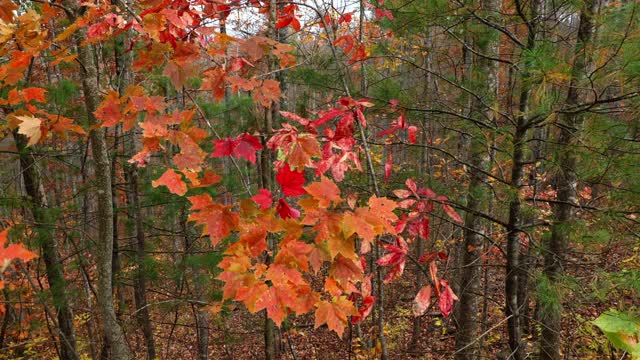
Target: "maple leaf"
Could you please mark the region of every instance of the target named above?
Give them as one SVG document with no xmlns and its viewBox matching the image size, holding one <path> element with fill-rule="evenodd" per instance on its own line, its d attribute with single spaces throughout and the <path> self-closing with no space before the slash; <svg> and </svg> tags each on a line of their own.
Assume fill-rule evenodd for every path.
<svg viewBox="0 0 640 360">
<path fill-rule="evenodd" d="M 393 200 L 386 198 L 380 198 L 374 195 L 369 199 L 368 204 L 372 211 L 374 213 L 381 218 L 389 222 L 395 222 L 398 218 L 393 211 L 397 208 L 397 204 Z"/>
<path fill-rule="evenodd" d="M 313 197 L 318 200 L 319 206 L 326 208 L 330 206 L 332 201 L 334 204 L 338 204 L 341 200 L 340 194 L 340 190 L 334 182 L 322 175 L 320 182 L 315 182 L 308 185 L 304 187 L 307 193 Z"/>
<path fill-rule="evenodd" d="M 234 139 L 230 138 L 224 138 L 222 139 L 214 140 L 214 150 L 211 157 L 218 157 L 231 156 L 233 152 L 234 146 L 235 148 L 235 143 Z"/>
<path fill-rule="evenodd" d="M 100 104 L 94 113 L 97 119 L 102 120 L 102 126 L 107 127 L 114 126 L 122 120 L 123 116 L 121 112 L 121 105 L 122 101 L 118 93 L 114 91 L 109 91 L 109 92 L 102 102 Z"/>
<path fill-rule="evenodd" d="M 283 111 L 279 111 L 280 115 L 288 119 L 293 120 L 299 123 L 305 127 L 305 129 L 311 128 L 311 120 L 302 117 L 294 113 Z"/>
<path fill-rule="evenodd" d="M 203 176 L 200 178 L 197 177 L 197 173 L 192 171 L 185 171 L 184 173 L 192 184 L 192 188 L 197 188 L 210 186 L 220 182 L 223 179 L 219 175 L 210 170 L 206 170 Z"/>
<path fill-rule="evenodd" d="M 278 202 L 276 209 L 277 212 L 283 220 L 284 219 L 290 218 L 297 219 L 300 215 L 300 211 L 294 208 L 290 207 L 288 203 L 283 199 L 281 198 Z"/>
<path fill-rule="evenodd" d="M 231 207 L 213 203 L 211 196 L 207 194 L 187 197 L 192 204 L 191 213 L 188 220 L 196 222 L 197 225 L 204 225 L 203 234 L 209 235 L 213 246 L 217 245 L 220 241 L 231 233 L 231 231 L 237 229 L 239 221 L 239 215 L 231 211 Z"/>
<path fill-rule="evenodd" d="M 327 277 L 325 280 L 324 289 L 324 291 L 328 293 L 333 297 L 337 297 L 343 294 L 343 291 L 341 287 L 337 281 L 331 277 Z"/>
<path fill-rule="evenodd" d="M 430 304 L 432 291 L 431 285 L 426 285 L 418 292 L 414 300 L 413 308 L 413 312 L 415 316 L 421 316 L 428 308 Z"/>
<path fill-rule="evenodd" d="M 257 256 L 263 252 L 267 247 L 266 237 L 269 226 L 258 219 L 257 218 L 255 223 L 244 224 L 241 228 L 240 231 L 239 241 L 233 244 L 228 248 L 227 252 L 244 253 L 248 253 L 253 256 Z"/>
<path fill-rule="evenodd" d="M 377 235 L 381 235 L 384 231 L 386 222 L 381 221 L 379 217 L 368 208 L 358 208 L 353 212 L 346 212 L 343 218 L 342 227 L 345 237 L 348 237 L 355 233 L 364 240 L 361 244 L 361 253 L 365 254 L 369 252 L 371 248 L 371 244 Z"/>
<path fill-rule="evenodd" d="M 296 138 L 297 142 L 293 144 L 287 156 L 287 162 L 291 164 L 295 168 L 301 169 L 307 166 L 311 166 L 312 164 L 311 158 L 316 157 L 320 155 L 320 146 L 315 136 L 311 134 L 301 134 Z"/>
<path fill-rule="evenodd" d="M 44 88 L 28 87 L 30 88 L 25 88 L 20 91 L 21 96 L 24 102 L 29 102 L 33 100 L 34 101 L 42 103 L 46 102 L 46 96 L 47 90 L 43 89 Z"/>
<path fill-rule="evenodd" d="M 314 328 L 317 328 L 324 324 L 327 324 L 328 328 L 336 332 L 340 338 L 342 336 L 346 325 L 347 325 L 349 316 L 357 316 L 359 314 L 353 303 L 343 296 L 342 296 L 330 302 L 325 300 L 320 301 L 317 305 L 315 316 L 315 323 Z"/>
<path fill-rule="evenodd" d="M 172 169 L 168 169 L 158 180 L 152 181 L 152 186 L 155 188 L 162 185 L 166 186 L 170 192 L 181 196 L 185 194 L 187 190 L 186 183 L 182 180 L 182 176 L 178 174 Z"/>
<path fill-rule="evenodd" d="M 388 283 L 401 276 L 404 270 L 406 260 L 406 256 L 408 252 L 408 245 L 399 235 L 396 239 L 395 244 L 383 244 L 383 247 L 389 252 L 375 262 L 379 265 L 392 267 L 390 271 L 383 283 Z"/>
<path fill-rule="evenodd" d="M 26 136 L 29 140 L 27 146 L 31 146 L 37 143 L 40 139 L 42 134 L 41 127 L 42 120 L 33 116 L 14 116 L 22 122 L 18 125 L 18 133 Z"/>
<path fill-rule="evenodd" d="M 88 29 L 86 34 L 88 39 L 97 38 L 101 38 L 110 28 L 109 24 L 106 22 L 102 21 L 95 24 L 91 25 Z M 92 40 L 90 41 L 94 41 L 96 40 Z"/>
<path fill-rule="evenodd" d="M 20 244 L 11 244 L 5 247 L 8 241 L 8 233 L 11 228 L 5 228 L 0 234 L 0 273 L 6 269 L 12 260 L 18 259 L 27 262 L 32 259 L 37 257 L 37 255 L 30 251 L 26 249 Z"/>
<path fill-rule="evenodd" d="M 280 248 L 274 260 L 274 264 L 280 264 L 292 267 L 299 268 L 304 271 L 309 271 L 308 260 L 307 261 L 308 256 L 313 250 L 312 246 L 303 242 L 295 240 L 291 240 L 280 244 Z"/>
<path fill-rule="evenodd" d="M 258 194 L 250 198 L 253 200 L 258 204 L 263 211 L 271 207 L 272 203 L 272 195 L 270 191 L 266 189 L 260 189 Z"/>
<path fill-rule="evenodd" d="M 289 165 L 287 164 L 280 168 L 276 176 L 277 182 L 281 185 L 284 195 L 289 196 L 297 196 L 306 194 L 306 190 L 301 186 L 305 183 L 304 175 L 304 171 L 292 171 Z"/>
<path fill-rule="evenodd" d="M 235 144 L 233 151 L 233 155 L 237 157 L 241 157 L 245 159 L 255 165 L 256 159 L 256 151 L 262 149 L 262 145 L 261 145 L 259 140 L 253 136 L 249 134 L 244 133 L 239 135 L 236 139 Z"/>
<path fill-rule="evenodd" d="M 245 159 L 253 164 L 256 162 L 256 151 L 262 149 L 262 146 L 257 138 L 247 133 L 244 133 L 237 136 L 236 139 L 228 138 L 214 140 L 214 151 L 210 157 L 217 157 L 232 156 Z"/>
<path fill-rule="evenodd" d="M 340 231 L 341 225 L 341 218 L 340 214 L 333 214 L 325 219 L 329 221 L 325 221 L 321 220 L 314 228 L 314 230 L 320 230 L 317 240 L 321 239 L 326 240 L 330 256 L 333 258 L 340 254 L 351 259 L 355 259 L 357 256 L 355 252 L 355 241 L 354 237 L 345 237 L 343 233 Z"/>
<path fill-rule="evenodd" d="M 365 296 L 362 302 L 362 306 L 358 308 L 359 315 L 355 316 L 352 317 L 352 321 L 355 325 L 356 324 L 364 320 L 372 312 L 373 306 L 375 302 L 375 297 L 373 296 Z"/>
<path fill-rule="evenodd" d="M 41 111 L 40 113 L 46 116 L 47 119 L 50 120 L 49 125 L 50 129 L 55 133 L 63 137 L 65 140 L 67 131 L 71 131 L 81 135 L 85 135 L 86 133 L 83 128 L 75 124 L 74 125 L 74 120 L 60 115 L 55 115 L 47 113 Z"/>
<path fill-rule="evenodd" d="M 262 82 L 261 87 L 255 88 L 252 92 L 255 101 L 261 105 L 266 108 L 270 108 L 273 102 L 278 102 L 281 95 L 280 83 L 278 81 L 271 79 L 267 79 Z"/>
<path fill-rule="evenodd" d="M 313 167 L 313 163 L 312 158 L 321 156 L 320 146 L 315 135 L 307 133 L 299 133 L 299 130 L 287 123 L 283 123 L 281 129 L 277 130 L 275 135 L 271 137 L 267 143 L 267 147 L 278 152 L 278 164 L 282 164 L 287 163 L 295 169 L 304 169 L 304 167 Z"/>
<path fill-rule="evenodd" d="M 294 18 L 290 16 L 284 16 L 286 17 L 282 17 L 276 22 L 275 27 L 279 29 L 282 28 L 286 27 L 291 24 Z"/>
<path fill-rule="evenodd" d="M 280 264 L 274 264 L 266 270 L 265 277 L 272 285 L 256 302 L 254 311 L 259 311 L 263 309 L 267 309 L 267 316 L 275 322 L 278 327 L 281 324 L 290 309 L 299 314 L 308 312 L 318 300 L 317 294 L 315 295 L 298 270 L 284 266 Z"/>
<path fill-rule="evenodd" d="M 180 148 L 180 153 L 176 154 L 172 159 L 174 164 L 181 170 L 189 169 L 195 171 L 200 171 L 202 163 L 206 157 L 206 154 L 188 133 L 180 131 L 174 132 L 176 142 Z"/>
<path fill-rule="evenodd" d="M 258 302 L 260 302 L 265 293 L 269 292 L 269 287 L 262 281 L 258 281 L 253 274 L 245 274 L 247 275 L 233 276 L 233 280 L 228 282 L 229 286 L 227 289 L 230 294 L 232 293 L 236 296 L 230 297 L 243 303 L 247 308 L 249 312 L 254 313 L 258 310 Z"/>
<path fill-rule="evenodd" d="M 163 71 L 162 75 L 167 76 L 176 89 L 182 89 L 187 81 L 187 79 L 196 75 L 197 73 L 197 68 L 191 63 L 180 65 L 173 61 L 169 61 L 165 67 Z"/>
<path fill-rule="evenodd" d="M 353 260 L 344 256 L 340 254 L 335 257 L 335 258 L 330 268 L 330 273 L 333 278 L 339 281 L 343 285 L 348 283 L 351 281 L 355 282 L 361 279 L 364 271 L 361 262 L 358 260 Z"/>
</svg>

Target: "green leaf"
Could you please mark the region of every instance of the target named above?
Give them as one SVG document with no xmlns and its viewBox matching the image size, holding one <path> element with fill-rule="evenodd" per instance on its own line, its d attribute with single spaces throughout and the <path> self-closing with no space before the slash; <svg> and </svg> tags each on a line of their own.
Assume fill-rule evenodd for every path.
<svg viewBox="0 0 640 360">
<path fill-rule="evenodd" d="M 631 355 L 633 359 L 640 359 L 640 319 L 632 315 L 613 310 L 608 310 L 597 318 L 593 322 L 607 337 L 616 348 L 627 352 Z"/>
</svg>

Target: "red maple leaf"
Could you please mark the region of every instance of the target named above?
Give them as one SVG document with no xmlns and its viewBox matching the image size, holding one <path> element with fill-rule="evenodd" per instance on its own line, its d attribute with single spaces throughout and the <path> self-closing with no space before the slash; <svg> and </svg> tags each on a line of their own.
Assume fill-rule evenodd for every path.
<svg viewBox="0 0 640 360">
<path fill-rule="evenodd" d="M 241 157 L 245 159 L 255 165 L 256 159 L 256 151 L 262 149 L 262 146 L 257 138 L 249 134 L 244 133 L 238 136 L 235 141 L 235 146 L 233 150 L 233 155 L 236 157 Z"/>
<path fill-rule="evenodd" d="M 294 208 L 290 207 L 288 203 L 283 199 L 279 199 L 278 206 L 277 204 L 276 210 L 283 220 L 284 219 L 291 218 L 295 219 L 299 217 L 301 212 Z"/>
<path fill-rule="evenodd" d="M 383 244 L 383 246 L 389 253 L 378 259 L 376 263 L 383 266 L 390 266 L 391 268 L 390 272 L 384 280 L 384 283 L 388 283 L 402 275 L 406 261 L 406 256 L 408 252 L 408 245 L 399 235 L 396 239 L 395 244 Z"/>
<path fill-rule="evenodd" d="M 216 157 L 233 156 L 237 158 L 243 158 L 255 165 L 256 159 L 256 151 L 262 149 L 262 146 L 257 138 L 247 133 L 244 133 L 237 136 L 236 139 L 228 138 L 214 140 L 214 151 L 210 157 Z"/>
<path fill-rule="evenodd" d="M 280 168 L 276 176 L 277 182 L 281 185 L 284 195 L 289 196 L 297 196 L 306 194 L 306 190 L 301 186 L 305 183 L 304 175 L 304 171 L 292 171 L 289 165 L 287 164 Z"/>
<path fill-rule="evenodd" d="M 265 189 L 260 189 L 258 194 L 252 197 L 251 199 L 259 205 L 260 205 L 261 210 L 265 210 L 271 207 L 272 203 L 272 195 L 270 191 Z"/>
<path fill-rule="evenodd" d="M 214 140 L 214 150 L 211 157 L 218 157 L 231 156 L 235 145 L 234 139 L 230 138 L 222 138 L 224 139 Z"/>
</svg>

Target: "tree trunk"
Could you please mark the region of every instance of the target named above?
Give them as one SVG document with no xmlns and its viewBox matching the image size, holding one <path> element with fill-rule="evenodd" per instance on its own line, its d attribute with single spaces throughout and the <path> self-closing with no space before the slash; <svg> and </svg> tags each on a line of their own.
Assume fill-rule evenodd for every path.
<svg viewBox="0 0 640 360">
<path fill-rule="evenodd" d="M 42 249 L 42 256 L 45 264 L 47 279 L 52 296 L 57 317 L 61 360 L 78 360 L 79 356 L 76 350 L 76 344 L 73 312 L 69 304 L 69 300 L 66 293 L 66 282 L 63 270 L 63 264 L 60 260 L 57 243 L 54 232 L 55 218 L 48 206 L 47 197 L 37 165 L 27 145 L 27 139 L 23 136 L 14 131 L 14 136 L 19 155 L 22 175 L 26 191 L 32 205 L 31 209 L 35 224 L 38 242 Z"/>
<path fill-rule="evenodd" d="M 419 178 L 424 178 L 430 181 L 431 177 L 431 160 L 430 151 L 427 145 L 428 143 L 427 131 L 428 127 L 428 113 L 423 114 L 422 124 L 421 141 L 423 145 L 418 163 L 418 174 Z M 431 35 L 428 28 L 425 34 L 425 46 L 428 52 L 425 58 L 425 65 L 427 70 L 424 81 L 424 97 L 430 102 L 429 95 L 433 89 L 432 83 L 433 81 L 431 72 L 432 68 L 431 39 Z M 413 318 L 412 336 L 411 337 L 410 348 L 415 349 L 421 336 L 422 330 L 422 319 L 419 315 Z M 424 285 L 424 275 L 420 268 L 416 269 L 415 291 L 418 293 Z M 416 242 L 416 258 L 420 257 L 424 251 L 424 241 L 429 239 L 422 239 L 422 237 L 417 237 Z"/>
<path fill-rule="evenodd" d="M 479 354 L 476 338 L 479 326 L 478 311 L 478 299 L 480 294 L 482 262 L 481 257 L 484 239 L 483 220 L 477 213 L 486 212 L 487 203 L 485 199 L 490 190 L 486 183 L 487 177 L 486 173 L 490 167 L 489 154 L 484 133 L 478 129 L 473 135 L 470 146 L 469 161 L 474 169 L 469 169 L 470 179 L 468 191 L 467 212 L 465 216 L 464 246 L 462 250 L 462 274 L 460 282 L 459 327 L 456 336 L 456 359 L 463 360 L 477 359 Z M 486 85 L 480 93 L 482 100 L 474 98 L 472 108 L 472 116 L 492 124 L 495 119 L 494 110 L 486 105 L 493 104 L 497 97 L 498 81 L 498 63 L 487 58 L 478 58 L 476 73 L 479 78 L 478 83 Z M 479 53 L 495 57 L 498 52 L 498 42 L 499 38 L 490 28 L 482 36 L 489 37 L 479 42 Z M 482 5 L 484 13 L 488 16 L 493 16 L 501 9 L 501 0 L 483 0 Z"/>
<path fill-rule="evenodd" d="M 557 203 L 554 208 L 554 221 L 552 226 L 550 238 L 545 247 L 544 274 L 552 288 L 557 287 L 564 272 L 565 260 L 565 255 L 570 238 L 570 224 L 574 216 L 574 206 L 577 202 L 577 176 L 576 172 L 577 156 L 575 147 L 578 141 L 584 119 L 584 114 L 580 112 L 568 112 L 561 116 L 560 132 L 557 142 L 561 147 L 557 160 L 559 168 L 554 180 L 557 194 Z M 595 35 L 595 16 L 598 10 L 599 0 L 585 0 L 580 11 L 580 15 L 577 39 L 574 54 L 574 60 L 570 83 L 565 105 L 569 108 L 585 100 L 586 95 L 581 83 L 585 80 L 591 62 L 588 56 L 587 48 L 593 40 Z M 542 318 L 541 359 L 546 360 L 557 360 L 561 358 L 562 312 L 561 308 L 543 311 Z"/>
<path fill-rule="evenodd" d="M 102 329 L 108 344 L 113 360 L 123 360 L 132 358 L 124 333 L 117 321 L 113 303 L 112 270 L 113 230 L 113 206 L 111 194 L 111 165 L 105 135 L 105 128 L 99 127 L 92 130 L 89 135 L 92 152 L 95 163 L 95 178 L 97 191 L 98 244 L 95 251 L 97 256 L 98 292 L 97 300 L 102 318 Z M 91 45 L 82 46 L 82 42 L 86 39 L 86 30 L 83 29 L 74 34 L 79 60 L 81 64 L 81 76 L 87 116 L 91 126 L 97 125 L 97 121 L 94 114 L 100 101 L 97 65 L 95 61 L 95 51 Z M 75 21 L 82 12 L 82 6 L 75 0 L 64 0 L 63 4 L 69 12 L 68 16 L 70 21 Z"/>
<path fill-rule="evenodd" d="M 117 168 L 118 150 L 120 138 L 120 130 L 121 126 L 119 123 L 114 129 L 114 143 L 111 164 L 111 192 L 113 211 L 112 221 L 113 225 L 112 267 L 112 287 L 113 287 L 116 300 L 116 316 L 118 320 L 120 320 L 125 307 L 125 300 L 119 277 L 121 266 L 119 243 L 119 216 L 118 207 L 119 209 L 117 190 Z"/>
<path fill-rule="evenodd" d="M 146 294 L 146 276 L 144 267 L 145 251 L 145 239 L 142 214 L 139 198 L 138 173 L 138 169 L 134 163 L 129 169 L 128 174 L 128 181 L 129 188 L 127 192 L 127 199 L 130 209 L 130 216 L 133 221 L 133 227 L 135 239 L 135 261 L 137 265 L 133 281 L 134 283 L 134 297 L 136 310 L 136 319 L 143 332 L 148 360 L 152 360 L 156 358 L 156 352 L 152 326 L 148 309 Z"/>
<path fill-rule="evenodd" d="M 133 278 L 135 309 L 136 319 L 143 333 L 148 360 L 156 359 L 156 351 L 153 331 L 146 298 L 147 289 L 146 275 L 144 267 L 145 251 L 145 236 L 143 222 L 143 215 L 140 202 L 139 191 L 139 171 L 137 165 L 125 163 L 125 174 L 127 185 L 126 197 L 129 210 L 128 215 L 133 224 L 131 236 L 135 239 L 134 261 L 137 267 Z M 120 37 L 116 47 L 116 66 L 118 78 L 118 91 L 121 97 L 125 91 L 132 81 L 131 77 L 132 53 L 125 51 L 131 36 L 130 29 Z M 128 159 L 136 153 L 135 126 L 124 140 L 124 151 Z"/>
<path fill-rule="evenodd" d="M 277 118 L 280 102 L 274 102 L 271 108 L 266 108 L 262 130 L 263 148 L 261 155 L 261 165 L 260 174 L 262 187 L 272 191 L 274 175 L 272 169 L 273 158 L 271 153 L 267 150 L 266 143 L 268 137 L 273 128 L 274 122 Z M 279 349 L 276 339 L 276 327 L 273 321 L 269 319 L 265 310 L 264 330 L 265 348 L 265 356 L 267 360 L 274 360 L 278 358 L 279 354 Z M 269 15 L 269 36 L 274 40 L 278 41 L 278 30 L 276 27 L 277 9 L 278 5 L 276 0 L 270 0 Z M 274 239 L 269 235 L 267 239 L 269 253 L 275 250 Z M 274 71 L 278 65 L 274 60 L 269 63 L 269 70 Z M 271 255 L 267 254 L 266 264 L 269 264 L 275 254 Z M 270 76 L 275 79 L 275 75 Z"/>
<path fill-rule="evenodd" d="M 525 162 L 525 147 L 527 136 L 532 124 L 527 120 L 529 108 L 529 101 L 531 90 L 529 67 L 529 63 L 525 61 L 523 68 L 515 132 L 513 136 L 513 145 L 511 177 L 511 200 L 509 206 L 509 216 L 507 224 L 507 262 L 505 284 L 506 313 L 508 320 L 509 347 L 513 360 L 522 360 L 525 356 L 521 345 L 523 324 L 522 313 L 523 309 L 529 306 L 526 302 L 527 270 L 522 261 L 520 231 L 522 223 L 521 214 L 521 201 L 520 190 L 522 186 Z M 528 37 L 525 51 L 532 51 L 536 45 L 537 18 L 541 11 L 541 0 L 535 0 L 530 3 L 530 12 L 528 19 L 524 13 L 524 9 L 520 8 L 519 12 L 528 27 Z"/>
</svg>

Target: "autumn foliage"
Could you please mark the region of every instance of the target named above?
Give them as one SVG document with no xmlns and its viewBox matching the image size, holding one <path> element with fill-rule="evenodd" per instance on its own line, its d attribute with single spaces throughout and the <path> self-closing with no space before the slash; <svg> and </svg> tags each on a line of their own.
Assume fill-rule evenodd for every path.
<svg viewBox="0 0 640 360">
<path fill-rule="evenodd" d="M 88 323 L 88 332 L 103 325 L 104 353 L 120 337 L 123 357 L 131 356 L 128 341 L 136 331 L 118 333 L 121 323 L 137 321 L 147 342 L 147 355 L 152 357 L 154 330 L 149 321 L 149 308 L 191 306 L 200 342 L 208 342 L 207 316 L 243 309 L 243 316 L 264 321 L 265 345 L 274 325 L 289 335 L 290 323 L 304 318 L 313 329 L 327 327 L 341 338 L 370 337 L 360 343 L 371 356 L 386 358 L 385 291 L 398 288 L 410 305 L 395 312 L 414 321 L 413 346 L 426 326 L 422 319 L 432 316 L 445 335 L 457 302 L 474 312 L 468 326 L 456 315 L 458 359 L 474 352 L 478 341 L 498 343 L 487 335 L 504 324 L 517 360 L 535 331 L 519 332 L 531 318 L 561 324 L 565 263 L 579 261 L 564 254 L 574 239 L 609 238 L 577 227 L 609 226 L 609 217 L 583 216 L 585 212 L 600 212 L 635 224 L 637 211 L 612 190 L 637 191 L 630 180 L 638 128 L 625 112 L 637 108 L 634 71 L 640 51 L 625 44 L 639 35 L 631 29 L 637 9 L 631 7 L 628 29 L 618 28 L 595 37 L 595 1 L 585 0 L 553 8 L 556 13 L 581 20 L 579 26 L 536 13 L 541 2 L 484 1 L 477 4 L 454 2 L 363 1 L 338 9 L 333 4 L 259 0 L 23 1 L 0 0 L 0 104 L 5 120 L 0 126 L 0 145 L 16 158 L 18 196 L 6 198 L 22 211 L 6 210 L 20 221 L 2 219 L 0 238 L 0 286 L 8 305 L 22 273 L 28 302 L 42 294 L 40 315 L 6 312 L 5 323 L 20 318 L 16 339 L 24 339 L 27 320 L 46 323 L 62 360 L 65 347 L 76 349 L 75 338 L 64 345 L 63 336 Z M 632 354 L 638 335 L 633 318 L 612 310 L 593 324 Z M 101 312 L 74 318 L 65 282 L 81 282 L 88 308 L 99 307 Z M 148 304 L 143 285 L 160 280 L 152 263 L 163 255 L 170 260 L 164 275 L 179 284 L 170 291 L 159 285 Z M 489 300 L 490 284 L 505 275 L 505 299 Z M 606 146 L 581 134 L 611 133 L 624 126 Z M 478 337 L 480 282 L 483 294 L 483 335 Z M 535 274 L 536 315 L 527 314 Z M 604 125 L 598 123 L 607 111 L 625 114 Z M 488 329 L 488 319 L 504 310 L 505 319 Z M 607 1 L 608 11 L 632 6 Z M 176 309 L 169 338 L 181 319 Z M 595 49 L 597 41 L 621 45 Z M 72 143 L 78 159 L 67 160 Z M 507 270 L 491 279 L 493 267 Z M 610 75 L 598 77 L 606 67 L 614 67 Z M 550 150 L 540 145 L 546 141 L 559 148 Z M 601 157 L 593 161 L 585 148 Z M 7 332 L 1 328 L 0 350 Z M 67 358 L 76 360 L 83 349 Z M 607 178 L 613 173 L 625 180 Z"/>
<path fill-rule="evenodd" d="M 358 139 L 357 128 L 367 128 L 366 109 L 375 106 L 371 100 L 345 97 L 310 120 L 284 110 L 277 114 L 283 118 L 274 128 L 261 133 L 252 129 L 221 139 L 196 102 L 189 102 L 178 108 L 166 98 L 152 94 L 142 86 L 131 85 L 121 93 L 107 87 L 95 114 L 102 127 L 121 126 L 124 132 L 139 128 L 141 148 L 127 161 L 140 167 L 150 164 L 156 155 L 164 158 L 165 173 L 151 183 L 153 187 L 165 186 L 172 194 L 186 197 L 191 204 L 189 219 L 215 247 L 224 253 L 217 279 L 223 282 L 224 300 L 240 301 L 252 313 L 264 310 L 278 326 L 289 316 L 315 312 L 315 328 L 325 324 L 341 336 L 351 320 L 361 322 L 371 311 L 375 298 L 372 294 L 370 269 L 366 269 L 365 257 L 378 244 L 387 252 L 375 262 L 388 270 L 384 283 L 390 282 L 401 276 L 408 257 L 421 264 L 407 248 L 416 237 L 429 238 L 429 214 L 439 203 L 456 222 L 461 220 L 443 198 L 407 179 L 408 190 L 397 189 L 395 198 L 353 194 L 345 197 L 338 185 L 349 172 L 364 172 L 361 162 L 365 150 Z M 85 47 L 127 32 L 131 40 L 126 51 L 135 52 L 134 78 L 159 66 L 176 90 L 186 89 L 190 77 L 198 76 L 203 80 L 198 90 L 208 92 L 215 102 L 224 99 L 225 89 L 250 93 L 257 107 L 268 110 L 280 101 L 281 94 L 277 80 L 262 77 L 260 64 L 275 61 L 281 70 L 295 64 L 291 46 L 262 36 L 238 38 L 202 25 L 206 18 L 226 19 L 228 6 L 204 2 L 200 5 L 166 1 L 162 3 L 139 4 L 139 12 L 132 15 L 127 9 L 105 3 L 93 5 L 79 18 L 54 38 L 44 24 L 62 14 L 60 8 L 45 4 L 16 17 L 11 2 L 3 2 L 4 41 L 11 60 L 1 67 L 3 86 L 10 89 L 4 105 L 14 107 L 8 125 L 27 137 L 29 146 L 46 143 L 49 133 L 85 135 L 85 131 L 76 121 L 46 112 L 46 89 L 20 86 L 21 75 L 32 60 L 44 56 L 43 52 L 54 44 L 63 45 L 55 61 L 71 63 L 75 57 L 68 48 L 69 40 L 81 32 L 86 32 Z M 230 158 L 255 164 L 260 152 L 272 152 L 277 188 L 248 188 L 248 196 L 235 198 L 232 203 L 222 203 L 201 189 L 214 189 L 222 178 L 214 172 L 208 159 Z M 445 281 L 438 278 L 435 258 L 429 262 L 432 285 L 427 285 L 416 297 L 416 315 L 422 315 L 431 301 L 431 288 L 444 316 L 450 315 L 455 296 Z M 365 57 L 364 47 L 353 36 L 343 35 L 335 40 L 335 46 L 342 49 L 352 63 Z M 301 29 L 294 4 L 277 10 L 276 28 Z M 408 130 L 411 142 L 415 142 L 417 126 L 409 126 L 402 114 L 390 128 L 377 134 L 382 137 L 400 130 Z M 5 250 L 5 258 L 31 259 L 32 255 L 14 244 Z M 351 16 L 338 19 L 326 15 L 321 26 L 349 21 Z M 308 278 L 322 272 L 323 288 L 313 287 Z M 268 5 L 256 1 L 253 5 L 265 12 L 269 11 Z"/>
</svg>

